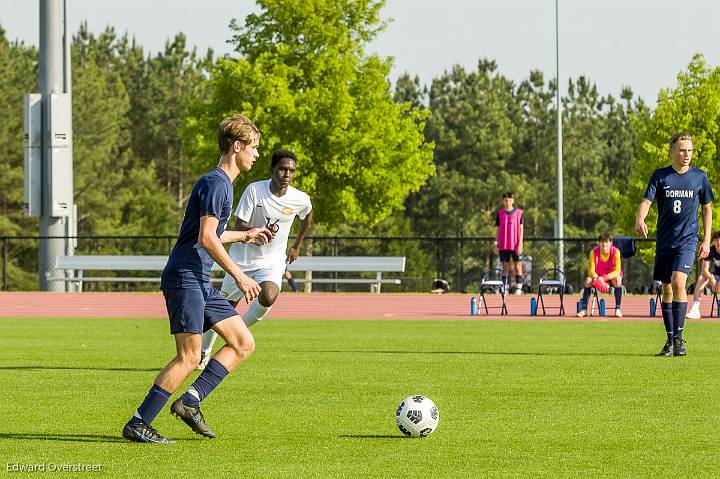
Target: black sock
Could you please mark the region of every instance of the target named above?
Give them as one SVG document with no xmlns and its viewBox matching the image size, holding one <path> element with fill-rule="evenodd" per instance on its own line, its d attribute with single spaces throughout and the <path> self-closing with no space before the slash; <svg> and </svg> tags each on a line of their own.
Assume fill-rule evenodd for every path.
<svg viewBox="0 0 720 479">
<path fill-rule="evenodd" d="M 523 276 L 516 276 L 516 284 L 518 289 L 522 289 L 523 283 Z"/>
<path fill-rule="evenodd" d="M 296 282 L 293 277 L 289 277 L 291 278 L 287 278 L 288 283 L 291 288 L 293 292 L 298 292 L 298 287 Z"/>
<path fill-rule="evenodd" d="M 673 334 L 675 338 L 682 339 L 682 336 L 684 325 L 687 308 L 687 302 L 680 302 L 672 301 L 672 312 L 674 321 L 674 325 Z"/>
<path fill-rule="evenodd" d="M 615 305 L 616 309 L 619 309 L 621 305 L 622 297 L 622 286 L 614 288 Z"/>
<path fill-rule="evenodd" d="M 672 303 L 668 303 L 662 302 L 661 307 L 663 320 L 669 342 L 673 340 L 673 318 Z"/>
<path fill-rule="evenodd" d="M 589 300 L 591 293 L 591 288 L 589 287 L 585 287 L 583 293 L 582 301 L 582 305 L 583 309 L 587 309 Z"/>
</svg>

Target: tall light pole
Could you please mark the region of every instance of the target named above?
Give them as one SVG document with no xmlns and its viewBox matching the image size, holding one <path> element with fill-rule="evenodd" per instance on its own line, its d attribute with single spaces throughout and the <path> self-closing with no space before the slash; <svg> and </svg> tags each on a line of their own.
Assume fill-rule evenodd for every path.
<svg viewBox="0 0 720 479">
<path fill-rule="evenodd" d="M 560 69 L 559 42 L 559 0 L 555 0 L 556 40 L 556 78 L 557 88 L 556 95 L 557 127 L 557 230 L 556 232 L 558 240 L 558 259 L 557 263 L 560 270 L 564 271 L 564 222 L 563 199 L 563 170 L 562 147 L 562 113 L 561 92 Z"/>
<path fill-rule="evenodd" d="M 74 230 L 73 172 L 72 155 L 72 127 L 70 85 L 70 43 L 67 29 L 66 0 L 39 0 L 40 13 L 39 64 L 39 81 L 40 93 L 26 95 L 25 106 L 25 207 L 27 216 L 39 216 L 39 233 L 42 238 L 39 245 L 38 269 L 40 289 L 46 291 L 65 291 L 64 274 L 56 269 L 57 257 L 73 253 L 73 246 L 68 237 Z"/>
</svg>

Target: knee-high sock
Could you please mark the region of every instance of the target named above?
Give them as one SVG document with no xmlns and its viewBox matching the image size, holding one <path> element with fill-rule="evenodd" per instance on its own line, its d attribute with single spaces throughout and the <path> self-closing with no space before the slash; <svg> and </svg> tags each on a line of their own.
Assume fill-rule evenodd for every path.
<svg viewBox="0 0 720 479">
<path fill-rule="evenodd" d="M 131 419 L 131 423 L 138 423 L 142 421 L 149 425 L 151 424 L 165 405 L 170 397 L 171 393 L 154 384 L 146 396 L 144 400 Z"/>
<path fill-rule="evenodd" d="M 662 302 L 661 305 L 662 316 L 668 339 L 668 340 L 672 341 L 674 328 L 673 325 L 674 323 L 673 318 L 672 303 L 668 303 Z"/>
<path fill-rule="evenodd" d="M 622 286 L 618 287 L 615 287 L 614 289 L 615 305 L 616 309 L 620 308 L 622 299 Z"/>
<path fill-rule="evenodd" d="M 591 293 L 591 288 L 589 287 L 585 287 L 583 293 L 582 302 L 583 306 L 582 307 L 586 309 L 587 309 L 589 300 Z"/>
<path fill-rule="evenodd" d="M 674 327 L 673 332 L 674 337 L 682 339 L 682 336 L 684 325 L 687 308 L 687 302 L 680 302 L 672 301 L 672 311 L 674 323 Z"/>
<path fill-rule="evenodd" d="M 204 370 L 192 384 L 188 390 L 181 398 L 184 404 L 190 406 L 196 406 L 212 392 L 229 373 L 227 369 L 216 359 L 212 358 Z"/>
<path fill-rule="evenodd" d="M 273 306 L 264 306 L 260 304 L 257 298 L 252 301 L 246 311 L 242 316 L 244 323 L 249 327 L 261 320 L 270 310 Z"/>
<path fill-rule="evenodd" d="M 291 288 L 293 292 L 298 292 L 299 290 L 298 286 L 294 278 L 292 276 L 288 278 L 287 279 L 288 283 Z"/>
<path fill-rule="evenodd" d="M 209 354 L 212 350 L 214 343 L 219 335 L 212 329 L 205 332 L 202 336 L 202 351 Z"/>
</svg>

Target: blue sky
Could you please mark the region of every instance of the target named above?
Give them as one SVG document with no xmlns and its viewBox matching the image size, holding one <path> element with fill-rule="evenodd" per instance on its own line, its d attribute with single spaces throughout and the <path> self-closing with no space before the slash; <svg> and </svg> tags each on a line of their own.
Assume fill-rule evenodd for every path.
<svg viewBox="0 0 720 479">
<path fill-rule="evenodd" d="M 586 75 L 595 82 L 602 93 L 618 94 L 624 84 L 652 105 L 660 88 L 673 87 L 678 72 L 684 69 L 694 52 L 702 52 L 712 66 L 720 65 L 720 43 L 717 39 L 717 22 L 720 17 L 720 2 L 708 0 L 686 0 L 682 2 L 667 0 L 560 0 L 561 77 L 566 84 L 568 76 Z M 479 58 L 488 57 L 497 60 L 500 72 L 517 81 L 524 79 L 531 69 L 541 69 L 548 79 L 555 76 L 555 0 L 388 0 L 382 16 L 393 21 L 369 47 L 369 51 L 394 58 L 393 79 L 404 70 L 418 75 L 425 84 L 457 63 L 473 69 Z M 241 19 L 257 8 L 253 0 L 125 0 L 112 2 L 100 0 L 68 0 L 68 14 L 72 31 L 76 31 L 81 21 L 86 20 L 91 31 L 99 32 L 107 25 L 114 25 L 118 31 L 131 33 L 148 50 L 157 52 L 176 32 L 185 32 L 190 43 L 202 50 L 211 46 L 219 54 L 231 52 L 225 42 L 230 36 L 228 25 L 231 18 Z M 0 23 L 10 38 L 37 45 L 39 1 L 35 0 L 0 0 Z"/>
</svg>

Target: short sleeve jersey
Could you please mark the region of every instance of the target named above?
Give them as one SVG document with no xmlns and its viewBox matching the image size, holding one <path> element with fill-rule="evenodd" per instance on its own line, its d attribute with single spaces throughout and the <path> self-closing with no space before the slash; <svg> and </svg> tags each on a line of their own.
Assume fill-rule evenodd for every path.
<svg viewBox="0 0 720 479">
<path fill-rule="evenodd" d="M 212 216 L 218 218 L 218 225 L 216 233 L 218 237 L 224 232 L 232 210 L 233 190 L 232 183 L 226 173 L 221 168 L 216 168 L 199 179 L 193 188 L 189 198 L 177 241 L 171 252 L 168 262 L 162 274 L 161 289 L 182 288 L 205 288 L 210 286 L 210 272 L 214 261 L 206 251 L 198 243 L 200 227 L 200 218 L 204 216 Z"/>
<path fill-rule="evenodd" d="M 658 210 L 658 217 L 656 233 L 656 253 L 670 253 L 685 249 L 695 249 L 699 232 L 698 211 L 700 205 L 706 205 L 714 199 L 713 192 L 706 173 L 702 170 L 694 167 L 682 174 L 677 173 L 671 166 L 656 170 L 650 179 L 644 195 L 646 199 L 657 202 Z"/>
<path fill-rule="evenodd" d="M 713 243 L 710 248 L 709 255 L 703 260 L 710 262 L 710 272 L 716 275 L 720 274 L 720 252 L 716 249 Z"/>
<path fill-rule="evenodd" d="M 241 243 L 233 243 L 230 248 L 229 253 L 232 259 L 245 271 L 270 267 L 283 267 L 286 259 L 288 237 L 294 220 L 297 215 L 303 221 L 312 209 L 310 197 L 305 193 L 289 185 L 284 196 L 275 196 L 270 189 L 271 179 L 250 183 L 241 196 L 234 215 L 239 219 L 254 227 L 261 227 L 275 224 L 278 228 L 273 240 L 269 243 L 261 246 Z"/>
</svg>

